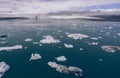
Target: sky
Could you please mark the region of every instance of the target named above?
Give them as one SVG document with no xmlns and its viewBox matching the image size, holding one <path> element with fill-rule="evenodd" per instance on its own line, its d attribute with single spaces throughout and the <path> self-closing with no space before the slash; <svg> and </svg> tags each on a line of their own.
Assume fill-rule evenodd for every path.
<svg viewBox="0 0 120 78">
<path fill-rule="evenodd" d="M 85 8 L 90 9 L 98 9 L 98 7 L 101 9 L 119 9 L 120 7 L 120 0 L 0 0 L 0 14 L 1 12 L 16 13 L 49 13 L 53 12 L 66 11 L 77 11 L 85 9 Z"/>
</svg>

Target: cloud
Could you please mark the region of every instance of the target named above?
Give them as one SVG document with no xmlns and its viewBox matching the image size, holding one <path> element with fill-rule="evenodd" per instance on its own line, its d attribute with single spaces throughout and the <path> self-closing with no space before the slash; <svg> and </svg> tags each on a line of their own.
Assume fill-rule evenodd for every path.
<svg viewBox="0 0 120 78">
<path fill-rule="evenodd" d="M 0 0 L 0 9 L 5 10 L 11 10 L 16 13 L 44 13 L 55 12 L 60 11 L 73 10 L 77 8 L 80 8 L 93 6 L 102 5 L 111 4 L 120 3 L 120 0 Z"/>
</svg>

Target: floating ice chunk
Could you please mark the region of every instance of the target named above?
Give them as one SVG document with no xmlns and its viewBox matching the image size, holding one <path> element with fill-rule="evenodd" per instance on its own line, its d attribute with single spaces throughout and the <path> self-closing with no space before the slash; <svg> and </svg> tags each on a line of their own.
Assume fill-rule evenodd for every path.
<svg viewBox="0 0 120 78">
<path fill-rule="evenodd" d="M 32 53 L 31 56 L 30 61 L 33 60 L 37 60 L 42 58 L 40 54 L 36 53 Z"/>
<path fill-rule="evenodd" d="M 67 33 L 67 35 L 71 33 L 67 32 L 65 32 L 66 35 Z"/>
<path fill-rule="evenodd" d="M 110 26 L 111 27 L 107 27 L 110 29 L 114 28 Z"/>
<path fill-rule="evenodd" d="M 105 51 L 113 53 L 117 51 L 120 51 L 120 46 L 114 46 L 108 45 L 104 45 L 100 47 Z"/>
<path fill-rule="evenodd" d="M 48 35 L 49 36 L 44 36 L 43 35 L 44 39 L 40 40 L 40 43 L 46 44 L 55 43 L 59 43 L 61 42 L 57 39 L 54 39 L 52 36 Z"/>
<path fill-rule="evenodd" d="M 4 62 L 0 62 L 0 78 L 5 74 L 5 71 L 6 73 L 9 69 L 11 67 Z"/>
<path fill-rule="evenodd" d="M 118 36 L 120 36 L 120 33 L 118 33 Z"/>
<path fill-rule="evenodd" d="M 90 42 L 92 43 L 88 43 L 88 45 L 94 45 L 92 46 L 97 45 L 100 43 L 98 42 Z"/>
<path fill-rule="evenodd" d="M 38 45 L 40 43 L 38 42 L 33 42 L 34 45 Z"/>
<path fill-rule="evenodd" d="M 39 46 L 42 46 L 42 44 L 39 44 Z"/>
<path fill-rule="evenodd" d="M 32 39 L 28 38 L 26 38 L 25 41 L 28 42 L 32 41 Z"/>
<path fill-rule="evenodd" d="M 1 44 L 7 44 L 7 41 L 0 41 Z"/>
<path fill-rule="evenodd" d="M 80 50 L 83 50 L 83 48 L 80 48 Z"/>
<path fill-rule="evenodd" d="M 89 36 L 84 34 L 76 33 L 74 34 L 69 34 L 68 37 L 71 38 L 72 38 L 76 40 L 86 38 L 90 37 Z"/>
<path fill-rule="evenodd" d="M 58 30 L 58 32 L 62 32 L 62 30 Z"/>
<path fill-rule="evenodd" d="M 98 40 L 98 38 L 94 37 L 89 38 L 93 40 Z"/>
<path fill-rule="evenodd" d="M 83 74 L 83 70 L 77 67 L 69 66 L 68 67 L 63 65 L 58 64 L 55 62 L 48 62 L 48 65 L 52 68 L 57 69 L 55 70 L 61 73 L 68 74 L 73 74 L 77 76 L 82 76 Z"/>
<path fill-rule="evenodd" d="M 106 36 L 110 36 L 111 33 L 110 32 L 106 32 L 105 35 Z"/>
<path fill-rule="evenodd" d="M 73 48 L 73 45 L 72 44 L 68 44 L 64 43 L 64 46 L 67 48 Z"/>
<path fill-rule="evenodd" d="M 27 49 L 29 47 L 24 47 L 24 49 Z"/>
<path fill-rule="evenodd" d="M 65 36 L 60 36 L 60 38 L 63 38 Z"/>
<path fill-rule="evenodd" d="M 73 23 L 73 26 L 77 26 L 79 24 Z"/>
<path fill-rule="evenodd" d="M 98 38 L 100 39 L 104 37 L 99 36 Z"/>
<path fill-rule="evenodd" d="M 61 56 L 54 58 L 58 61 L 66 61 L 68 59 L 64 56 Z"/>
<path fill-rule="evenodd" d="M 22 49 L 24 47 L 21 45 L 14 45 L 16 46 L 6 47 L 0 47 L 0 51 L 7 50 L 8 51 L 9 50 Z"/>
<path fill-rule="evenodd" d="M 103 59 L 99 58 L 98 60 L 101 62 L 103 62 Z"/>
<path fill-rule="evenodd" d="M 60 45 L 58 48 L 62 48 Z"/>
</svg>

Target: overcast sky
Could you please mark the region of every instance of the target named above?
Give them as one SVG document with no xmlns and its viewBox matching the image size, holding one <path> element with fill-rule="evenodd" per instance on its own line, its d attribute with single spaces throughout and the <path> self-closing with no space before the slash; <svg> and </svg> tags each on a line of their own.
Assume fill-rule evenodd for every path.
<svg viewBox="0 0 120 78">
<path fill-rule="evenodd" d="M 66 11 L 75 11 L 83 9 L 85 7 L 92 7 L 89 9 L 94 8 L 97 6 L 102 6 L 100 5 L 104 6 L 103 9 L 105 8 L 110 9 L 111 9 L 111 5 L 113 9 L 114 8 L 120 8 L 120 0 L 0 0 L 0 11 L 9 11 L 7 12 L 11 11 L 15 13 L 47 13 L 51 12 Z"/>
</svg>

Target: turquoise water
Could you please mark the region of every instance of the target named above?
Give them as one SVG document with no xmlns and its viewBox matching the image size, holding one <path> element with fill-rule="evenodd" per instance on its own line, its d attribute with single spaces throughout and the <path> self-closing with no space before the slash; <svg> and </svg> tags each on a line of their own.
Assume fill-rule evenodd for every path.
<svg viewBox="0 0 120 78">
<path fill-rule="evenodd" d="M 27 47 L 27 49 L 14 50 L 10 51 L 0 51 L 0 61 L 4 61 L 8 64 L 10 65 L 10 71 L 6 72 L 3 78 L 50 78 L 120 78 L 120 52 L 116 51 L 115 53 L 109 53 L 102 50 L 101 47 L 103 45 L 111 45 L 120 46 L 120 36 L 117 34 L 120 33 L 120 22 L 103 22 L 91 21 L 71 20 L 46 20 L 42 21 L 42 20 L 34 22 L 31 22 L 27 24 L 24 22 L 26 24 L 22 24 L 20 20 L 20 23 L 19 20 L 13 20 L 15 21 L 10 21 L 12 23 L 6 23 L 7 22 L 6 20 L 4 25 L 2 20 L 2 22 L 0 26 L 0 34 L 6 34 L 9 36 L 6 38 L 7 44 L 4 44 L 4 45 L 0 43 L 0 47 L 7 46 L 22 45 L 23 47 Z M 58 72 L 54 69 L 51 68 L 46 64 L 50 61 L 54 61 L 60 64 L 68 66 L 73 66 L 81 68 L 83 71 L 83 76 L 79 77 L 77 77 L 72 74 L 63 74 Z M 55 44 L 44 44 L 41 46 L 33 44 L 33 42 L 39 42 L 39 41 L 44 38 L 41 37 L 45 35 L 50 35 L 56 39 L 60 39 L 61 43 Z M 80 33 L 88 35 L 91 37 L 103 37 L 96 41 L 89 38 L 80 40 L 75 40 L 71 38 L 68 38 L 66 33 L 70 33 L 72 34 L 76 33 Z M 36 52 L 40 54 L 42 57 L 42 59 L 33 61 L 29 61 L 31 54 L 32 53 L 36 53 Z M 62 56 L 60 55 L 64 55 L 67 59 L 67 61 L 63 62 L 59 62 L 55 60 L 55 57 Z M 68 43 L 73 45 L 75 47 L 73 48 L 66 48 L 64 47 L 64 43 Z M 89 42 L 99 42 L 99 44 L 94 46 L 92 45 L 88 45 Z M 30 38 L 34 40 L 31 42 L 27 42 L 23 41 L 27 38 Z M 98 60 L 99 58 L 103 60 L 103 62 L 102 62 Z M 78 49 L 83 48 L 82 52 Z M 15 25 L 14 22 L 19 22 Z M 37 25 L 36 25 L 32 23 L 37 23 Z M 74 25 L 74 23 L 76 24 L 78 25 Z M 109 33 L 109 35 L 105 35 Z M 62 37 L 59 36 L 64 36 Z"/>
</svg>

